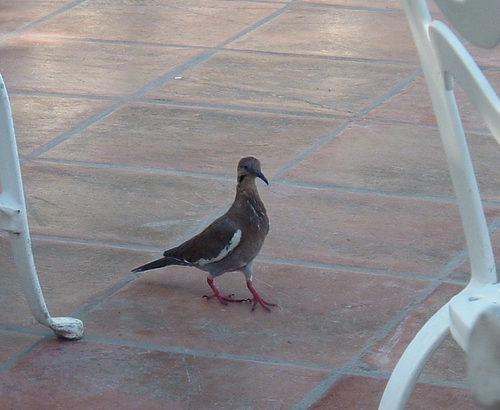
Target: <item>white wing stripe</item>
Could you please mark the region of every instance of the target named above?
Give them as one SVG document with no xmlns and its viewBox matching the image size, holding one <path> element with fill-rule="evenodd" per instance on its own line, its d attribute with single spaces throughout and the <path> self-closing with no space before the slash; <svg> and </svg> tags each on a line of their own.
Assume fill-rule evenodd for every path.
<svg viewBox="0 0 500 410">
<path fill-rule="evenodd" d="M 221 260 L 234 250 L 237 247 L 241 240 L 241 234 L 242 236 L 241 230 L 237 230 L 231 239 L 227 244 L 216 257 L 211 259 L 207 259 L 201 258 L 198 262 L 198 266 L 204 266 L 208 264 L 217 262 Z"/>
</svg>

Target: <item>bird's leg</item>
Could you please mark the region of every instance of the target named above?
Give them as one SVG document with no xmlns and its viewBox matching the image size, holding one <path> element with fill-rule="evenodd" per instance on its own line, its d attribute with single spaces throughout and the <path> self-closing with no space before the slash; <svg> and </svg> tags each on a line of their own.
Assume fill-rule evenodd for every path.
<svg viewBox="0 0 500 410">
<path fill-rule="evenodd" d="M 240 302 L 238 303 L 250 301 L 250 299 L 236 299 L 235 300 L 234 295 L 224 296 L 221 294 L 219 290 L 215 284 L 214 280 L 210 278 L 207 278 L 207 282 L 211 289 L 213 290 L 214 294 L 211 296 L 204 295 L 203 297 L 207 299 L 211 299 L 215 297 L 219 300 L 221 304 L 226 305 L 230 302 Z"/>
<path fill-rule="evenodd" d="M 259 304 L 263 307 L 268 311 L 270 311 L 271 310 L 267 307 L 270 306 L 276 306 L 276 304 L 270 303 L 264 300 L 253 287 L 252 280 L 247 280 L 247 286 L 250 292 L 252 293 L 253 297 L 251 301 L 252 303 L 252 310 L 253 312 L 257 304 Z"/>
</svg>

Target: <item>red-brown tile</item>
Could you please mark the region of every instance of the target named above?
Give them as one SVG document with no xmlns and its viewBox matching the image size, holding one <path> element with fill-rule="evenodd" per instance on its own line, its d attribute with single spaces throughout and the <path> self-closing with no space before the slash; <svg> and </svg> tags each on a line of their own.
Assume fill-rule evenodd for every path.
<svg viewBox="0 0 500 410">
<path fill-rule="evenodd" d="M 69 3 L 69 0 L 52 0 L 48 1 L 28 0 L 18 0 L 14 2 L 3 2 L 0 5 L 0 39 L 2 34 L 9 34 L 53 12 Z"/>
<path fill-rule="evenodd" d="M 318 384 L 329 374 L 325 371 L 245 361 L 227 360 L 223 358 L 176 354 L 154 350 L 102 344 L 87 341 L 67 342 L 53 340 L 46 343 L 6 371 L 0 374 L 0 389 L 3 407 L 8 408 L 37 409 L 42 408 L 103 409 L 115 408 L 126 409 L 146 408 L 151 409 L 205 409 L 227 407 L 236 408 L 271 409 L 292 408 L 307 392 Z"/>
<path fill-rule="evenodd" d="M 100 96 L 127 96 L 203 51 L 198 49 L 168 48 L 113 43 L 103 46 L 101 43 L 55 39 L 43 39 L 11 38 L 0 46 L 0 71 L 8 88 L 29 91 L 38 91 L 51 93 L 74 94 Z"/>
<path fill-rule="evenodd" d="M 426 195 L 455 198 L 444 151 L 438 131 L 428 127 L 415 126 L 408 124 L 391 124 L 366 121 L 352 123 L 349 127 L 320 149 L 306 158 L 281 177 L 283 179 L 354 188 L 359 188 L 417 195 Z M 495 140 L 489 135 L 469 133 L 468 140 L 481 193 L 484 200 L 500 201 L 500 151 Z"/>
<path fill-rule="evenodd" d="M 304 0 L 304 3 L 321 4 L 336 6 L 343 6 L 349 8 L 371 9 L 390 10 L 403 10 L 404 8 L 403 2 L 400 0 Z M 432 13 L 435 13 L 440 11 L 438 7 L 433 0 L 429 1 L 426 1 L 427 5 Z"/>
<path fill-rule="evenodd" d="M 332 409 L 345 410 L 365 410 L 377 408 L 387 381 L 359 376 L 344 376 L 338 381 L 331 388 L 320 400 L 310 407 L 310 410 L 328 410 Z M 410 410 L 435 409 L 446 409 L 467 410 L 478 409 L 471 400 L 467 389 L 444 387 L 426 384 L 417 384 L 406 408 Z"/>
<path fill-rule="evenodd" d="M 233 107 L 248 107 L 260 110 L 269 109 L 281 112 L 297 112 L 352 116 L 365 108 L 395 87 L 415 71 L 415 67 L 402 66 L 394 64 L 367 63 L 354 61 L 343 61 L 299 56 L 222 51 L 213 56 L 205 62 L 185 72 L 182 80 L 171 80 L 146 95 L 146 98 L 187 103 L 215 104 Z"/>
<path fill-rule="evenodd" d="M 373 110 L 367 114 L 367 118 L 378 118 L 386 120 L 391 120 L 424 124 L 436 125 L 436 121 L 430 98 L 424 76 L 420 75 L 415 81 L 411 83 L 401 92 L 396 94 L 386 102 Z M 455 89 L 455 94 L 459 108 L 462 121 L 465 128 L 474 128 L 487 130 L 487 128 L 481 116 L 465 93 L 457 82 Z M 496 89 L 500 91 L 500 74 L 497 72 L 486 72 L 487 78 Z"/>
<path fill-rule="evenodd" d="M 374 347 L 372 351 L 362 357 L 362 361 L 368 364 L 371 368 L 388 372 L 392 371 L 406 348 L 417 333 L 433 314 L 454 296 L 462 290 L 463 286 L 447 284 L 442 284 L 408 316 L 380 343 Z M 422 376 L 438 380 L 445 380 L 459 382 L 466 382 L 466 372 L 465 353 L 450 337 L 436 352 L 424 369 Z"/>
<path fill-rule="evenodd" d="M 401 0 L 304 0 L 304 3 L 321 4 L 337 6 L 345 6 L 351 8 L 360 8 L 383 9 L 402 9 L 403 7 Z"/>
<path fill-rule="evenodd" d="M 466 43 L 465 46 L 468 51 L 473 57 L 479 67 L 484 68 L 491 68 L 496 69 L 500 68 L 500 47 L 496 47 L 492 49 L 485 49 L 475 46 L 470 43 Z M 495 72 L 487 72 L 486 74 L 493 86 L 497 90 L 497 94 L 500 89 L 500 85 L 498 79 L 498 75 L 495 76 Z"/>
<path fill-rule="evenodd" d="M 126 3 L 95 0 L 88 0 L 65 12 L 38 25 L 27 33 L 41 37 L 46 36 L 79 37 L 87 39 L 99 39 L 212 47 L 216 46 L 223 41 L 271 14 L 283 6 L 282 4 L 242 1 L 231 1 L 207 0 L 202 2 L 182 0 L 163 2 Z"/>
<path fill-rule="evenodd" d="M 397 121 L 403 121 L 408 123 L 429 124 L 435 125 L 436 121 L 430 98 L 423 73 L 417 79 L 406 86 L 405 89 L 395 95 L 378 107 L 367 113 L 366 117 Z"/>
<path fill-rule="evenodd" d="M 405 15 L 401 13 L 322 7 L 313 7 L 306 5 L 294 6 L 278 17 L 229 44 L 225 47 L 239 49 L 341 57 L 411 62 L 418 63 L 416 50 Z"/>
<path fill-rule="evenodd" d="M 147 272 L 96 308 L 86 319 L 87 334 L 166 345 L 282 360 L 297 363 L 312 363 L 328 366 L 342 365 L 385 323 L 401 311 L 428 284 L 424 282 L 351 272 L 256 262 L 253 285 L 264 298 L 278 305 L 269 313 L 259 306 L 252 312 L 248 303 L 223 306 L 216 300 L 207 301 L 201 296 L 210 293 L 203 273 L 192 268 L 169 267 L 164 270 Z M 222 294 L 234 293 L 236 298 L 250 297 L 242 273 L 225 274 L 216 280 Z"/>
<path fill-rule="evenodd" d="M 356 376 L 344 376 L 339 380 L 315 403 L 308 408 L 311 410 L 328 410 L 332 409 L 345 410 L 362 410 L 375 409 L 378 407 L 386 381 L 377 379 L 371 379 L 366 377 Z"/>
<path fill-rule="evenodd" d="M 52 316 L 68 316 L 75 310 L 92 301 L 118 283 L 126 279 L 129 274 L 144 253 L 112 248 L 35 239 L 32 243 L 35 262 L 39 279 L 49 311 Z M 2 275 L 0 275 L 0 325 L 17 326 L 33 326 L 36 322 L 30 311 L 26 300 L 20 286 L 9 241 L 6 236 L 0 236 L 0 255 L 2 263 Z M 43 329 L 40 325 L 36 324 L 36 328 Z"/>
<path fill-rule="evenodd" d="M 465 283 L 469 281 L 471 277 L 470 259 L 468 257 L 450 273 L 449 277 L 454 279 L 461 280 Z M 493 252 L 497 267 L 497 275 L 500 268 L 500 230 L 498 230 L 492 234 L 490 238 Z"/>
<path fill-rule="evenodd" d="M 261 192 L 271 220 L 271 231 L 263 249 L 263 255 L 296 260 L 406 272 L 428 275 L 435 275 L 465 247 L 457 206 L 453 203 L 343 192 L 322 189 L 299 187 L 274 183 Z M 495 214 L 500 215 L 499 209 Z"/>
<path fill-rule="evenodd" d="M 163 246 L 172 245 L 181 236 L 185 235 L 215 214 L 221 213 L 231 202 L 234 196 L 235 182 L 221 179 L 206 179 L 120 169 L 39 163 L 30 163 L 23 167 L 24 183 L 28 207 L 28 215 L 33 233 L 105 241 Z"/>
<path fill-rule="evenodd" d="M 10 360 L 15 360 L 19 355 L 23 353 L 41 339 L 42 336 L 31 335 L 29 334 L 25 334 L 13 331 L 0 331 L 0 338 L 2 346 L 2 349 L 0 349 L 0 365 L 1 365 Z"/>
<path fill-rule="evenodd" d="M 99 100 L 86 100 L 75 98 L 65 98 L 49 96 L 32 96 L 11 94 L 10 98 L 19 155 L 27 155 L 88 119 L 113 104 L 113 101 Z"/>
<path fill-rule="evenodd" d="M 242 156 L 253 155 L 260 159 L 264 172 L 268 178 L 322 138 L 342 124 L 343 120 L 314 118 L 308 117 L 195 108 L 186 108 L 157 104 L 136 103 L 126 105 L 90 127 L 42 155 L 42 158 L 70 161 L 79 161 L 172 170 L 183 170 L 197 173 L 220 174 L 227 175 L 236 180 L 236 165 Z"/>
</svg>

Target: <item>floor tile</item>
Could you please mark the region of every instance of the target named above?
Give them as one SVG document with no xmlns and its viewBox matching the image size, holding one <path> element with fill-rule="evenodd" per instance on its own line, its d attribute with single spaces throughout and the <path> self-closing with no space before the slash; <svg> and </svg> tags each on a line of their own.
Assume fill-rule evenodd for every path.
<svg viewBox="0 0 500 410">
<path fill-rule="evenodd" d="M 124 96 L 129 95 L 203 51 L 199 50 L 111 43 L 104 46 L 97 42 L 76 41 L 57 39 L 38 39 L 16 38 L 5 42 L 0 49 L 0 70 L 8 88 L 27 91 L 41 91 L 50 93 L 77 94 L 88 96 Z"/>
<path fill-rule="evenodd" d="M 370 365 L 372 369 L 390 372 L 395 366 L 408 345 L 420 329 L 436 311 L 440 308 L 452 297 L 462 290 L 463 286 L 447 284 L 442 284 L 389 334 L 383 341 L 374 347 L 373 351 L 362 357 L 362 361 Z M 466 360 L 463 351 L 450 337 L 436 352 L 424 369 L 422 376 L 432 379 L 442 380 L 466 383 Z"/>
<path fill-rule="evenodd" d="M 145 273 L 90 314 L 86 321 L 88 333 L 160 344 L 167 344 L 217 352 L 278 359 L 294 363 L 312 363 L 325 366 L 341 365 L 391 316 L 403 309 L 416 294 L 426 286 L 424 282 L 366 275 L 355 273 L 261 263 L 256 264 L 254 285 L 264 298 L 279 305 L 269 313 L 258 307 L 252 313 L 249 304 L 235 304 L 225 307 L 214 300 L 207 301 L 200 296 L 210 293 L 203 273 L 192 269 L 171 267 L 165 270 Z M 236 298 L 249 297 L 241 273 L 223 275 L 216 282 L 223 293 L 234 293 Z M 116 325 L 111 328 L 106 325 L 112 316 Z"/>
<path fill-rule="evenodd" d="M 311 7 L 299 5 L 293 7 L 272 21 L 262 26 L 229 44 L 227 47 L 239 49 L 341 57 L 346 58 L 357 58 L 418 63 L 416 49 L 404 14 L 400 13 L 334 8 Z M 290 36 L 291 31 L 294 35 Z"/>
<path fill-rule="evenodd" d="M 424 76 L 420 75 L 417 80 L 409 84 L 402 92 L 395 95 L 387 101 L 366 115 L 370 118 L 380 118 L 413 123 L 436 125 L 436 121 L 432 107 Z M 460 86 L 458 83 L 455 89 L 455 94 L 462 119 L 464 127 L 468 128 L 486 130 L 487 128 L 481 116 Z M 493 86 L 497 85 L 497 89 L 500 89 L 500 73 L 496 72 L 486 72 L 486 76 Z"/>
<path fill-rule="evenodd" d="M 366 9 L 376 9 L 385 11 L 396 10 L 404 11 L 404 3 L 400 0 L 304 0 L 304 3 L 330 5 L 340 7 Z M 439 8 L 434 1 L 431 0 L 426 2 L 429 9 L 433 15 L 437 14 L 441 14 Z"/>
<path fill-rule="evenodd" d="M 426 196 L 455 197 L 441 141 L 437 129 L 406 124 L 392 124 L 363 121 L 353 123 L 323 147 L 309 156 L 281 177 L 284 179 L 338 186 Z M 500 201 L 500 150 L 495 140 L 489 135 L 469 133 L 468 140 L 483 200 Z"/>
<path fill-rule="evenodd" d="M 284 5 L 277 3 L 208 0 L 201 4 L 197 1 L 171 1 L 167 3 L 149 2 L 137 3 L 130 7 L 123 7 L 123 2 L 115 1 L 89 0 L 33 28 L 27 34 L 35 34 L 41 37 L 46 36 L 75 37 L 90 39 L 104 39 L 109 40 L 213 47 L 276 11 Z"/>
<path fill-rule="evenodd" d="M 206 179 L 110 168 L 92 167 L 58 164 L 39 163 L 27 164 L 23 169 L 26 194 L 28 206 L 28 215 L 33 233 L 103 241 L 160 246 L 173 245 L 178 238 L 205 223 L 207 218 L 223 213 L 234 197 L 235 182 L 218 179 Z M 51 188 L 57 184 L 57 191 Z"/>
<path fill-rule="evenodd" d="M 214 0 L 130 1 L 104 0 L 48 1 L 21 0 L 0 3 L 0 69 L 10 93 L 19 146 L 35 260 L 48 307 L 53 316 L 77 316 L 85 322 L 84 340 L 64 343 L 33 319 L 19 285 L 6 232 L 0 233 L 0 393 L 3 407 L 27 409 L 52 408 L 93 409 L 291 409 L 309 402 L 311 409 L 376 409 L 389 374 L 411 339 L 433 313 L 464 287 L 470 275 L 461 225 L 428 96 L 402 2 L 393 0 Z M 236 162 L 244 155 L 258 156 L 271 185 L 258 184 L 273 227 L 255 264 L 254 285 L 265 299 L 277 304 L 270 313 L 259 306 L 252 313 L 250 303 L 224 305 L 201 297 L 209 292 L 205 273 L 192 268 L 174 267 L 135 275 L 129 270 L 160 256 L 163 250 L 193 236 L 227 208 L 234 196 Z M 450 338 L 435 352 L 410 400 L 409 409 L 475 409 L 466 390 L 464 353 Z M 455 89 L 485 206 L 487 222 L 494 231 L 500 220 L 500 150 L 458 84 Z M 500 50 L 479 50 L 467 43 L 495 90 L 499 91 Z M 250 297 L 243 275 L 235 272 L 216 279 L 221 291 L 239 298 Z M 491 239 L 498 260 L 500 235 L 495 231 Z M 433 1 L 430 12 L 444 20 Z"/>
<path fill-rule="evenodd" d="M 50 96 L 39 96 L 10 94 L 9 98 L 11 103 L 18 150 L 21 156 L 28 155 L 37 149 L 46 144 L 115 103 L 109 100 L 87 100 L 76 98 L 65 98 Z"/>
<path fill-rule="evenodd" d="M 2 343 L 2 348 L 0 351 L 0 366 L 5 364 L 10 360 L 15 360 L 28 349 L 35 345 L 43 336 L 38 336 L 29 334 L 25 334 L 14 331 L 8 331 L 0 330 L 0 339 Z"/>
<path fill-rule="evenodd" d="M 127 347 L 115 346 L 84 341 L 69 343 L 53 340 L 20 361 L 12 368 L 0 375 L 0 389 L 4 405 L 15 408 L 24 403 L 31 403 L 49 408 L 64 408 L 84 409 L 102 409 L 109 408 L 134 409 L 145 407 L 155 409 L 207 409 L 230 405 L 234 408 L 274 409 L 291 408 L 304 392 L 314 387 L 328 374 L 324 371 L 287 367 L 278 365 L 226 360 L 214 357 L 200 357 Z M 246 382 L 242 385 L 239 377 L 244 377 Z"/>
<path fill-rule="evenodd" d="M 184 73 L 182 81 L 171 81 L 147 94 L 145 98 L 186 103 L 215 104 L 222 104 L 232 107 L 246 107 L 284 112 L 299 112 L 351 116 L 359 112 L 387 93 L 415 71 L 415 67 L 348 61 L 338 61 L 329 59 L 257 53 L 219 52 L 203 63 Z"/>
<path fill-rule="evenodd" d="M 182 170 L 198 173 L 223 174 L 236 179 L 236 165 L 241 157 L 251 155 L 260 159 L 265 174 L 269 178 L 297 156 L 297 154 L 308 149 L 342 124 L 342 120 L 314 118 L 257 113 L 195 108 L 186 108 L 157 104 L 143 104 L 126 105 L 89 128 L 57 146 L 40 157 L 68 161 L 79 161 L 171 170 Z"/>
<path fill-rule="evenodd" d="M 377 408 L 385 387 L 386 382 L 383 380 L 370 378 L 359 376 L 344 376 L 328 391 L 322 399 L 310 407 L 311 410 L 344 409 L 370 409 Z M 453 408 L 459 410 L 480 409 L 473 404 L 466 389 L 435 386 L 427 384 L 417 384 L 415 389 L 406 408 L 410 410 Z"/>
<path fill-rule="evenodd" d="M 359 8 L 382 9 L 382 10 L 389 9 L 402 9 L 404 4 L 399 0 L 305 0 L 304 3 L 319 4 L 329 5 L 336 6 L 341 6 L 353 8 Z"/>
<path fill-rule="evenodd" d="M 108 291 L 115 285 L 125 281 L 132 270 L 145 254 L 134 251 L 92 245 L 76 244 L 55 241 L 34 239 L 32 243 L 34 257 L 40 284 L 44 295 L 46 304 L 52 316 L 70 316 L 72 312 L 91 302 Z M 2 258 L 2 274 L 0 278 L 0 301 L 2 305 L 0 312 L 0 325 L 36 327 L 40 330 L 44 328 L 37 324 L 30 312 L 20 286 L 9 241 L 5 236 L 0 236 L 0 254 Z"/>
<path fill-rule="evenodd" d="M 14 2 L 3 2 L 0 6 L 0 40 L 3 34 L 8 34 L 20 29 L 33 22 L 55 11 L 66 4 L 71 2 L 67 0 L 33 1 L 35 0 L 18 0 Z"/>
<path fill-rule="evenodd" d="M 465 245 L 457 208 L 454 204 L 432 201 L 352 193 L 321 189 L 291 186 L 287 184 L 274 184 L 262 191 L 262 198 L 266 204 L 271 221 L 271 231 L 261 253 L 266 256 L 313 262 L 387 270 L 436 276 L 448 261 L 459 253 Z"/>
<path fill-rule="evenodd" d="M 494 71 L 500 68 L 500 49 L 497 47 L 493 49 L 483 49 L 476 46 L 466 41 L 465 46 L 467 50 L 473 57 L 476 62 L 481 69 L 486 68 L 494 69 L 492 73 L 488 72 L 486 74 L 489 79 L 491 75 L 495 75 Z M 492 77 L 497 81 L 491 81 L 490 79 L 491 84 L 498 94 L 499 86 L 498 76 Z"/>
<path fill-rule="evenodd" d="M 449 277 L 453 279 L 460 280 L 464 281 L 466 283 L 471 279 L 471 273 L 470 260 L 468 257 L 450 273 Z M 490 238 L 492 246 L 492 249 L 498 272 L 500 267 L 500 232 L 498 229 L 493 233 L 492 233 Z"/>
<path fill-rule="evenodd" d="M 365 343 L 381 325 L 397 314 L 426 286 L 425 282 L 356 273 L 259 262 L 255 265 L 254 286 L 264 298 L 278 305 L 268 313 L 258 305 L 253 313 L 248 303 L 223 306 L 216 300 L 208 301 L 201 296 L 210 293 L 204 273 L 192 268 L 169 267 L 163 270 L 147 272 L 96 308 L 86 319 L 87 335 L 103 335 L 107 337 L 211 351 L 299 363 L 333 366 L 340 366 Z M 216 281 L 223 294 L 234 293 L 236 298 L 246 298 L 250 296 L 241 273 L 225 274 Z M 115 326 L 107 326 L 110 320 Z"/>
</svg>

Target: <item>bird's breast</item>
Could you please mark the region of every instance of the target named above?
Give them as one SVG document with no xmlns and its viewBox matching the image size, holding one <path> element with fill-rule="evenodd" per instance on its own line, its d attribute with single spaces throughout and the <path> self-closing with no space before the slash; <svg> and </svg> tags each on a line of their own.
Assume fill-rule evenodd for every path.
<svg viewBox="0 0 500 410">
<path fill-rule="evenodd" d="M 253 201 L 247 199 L 248 215 L 250 226 L 252 231 L 258 231 L 256 232 L 264 231 L 266 235 L 269 228 L 269 221 L 264 207 Z"/>
</svg>

